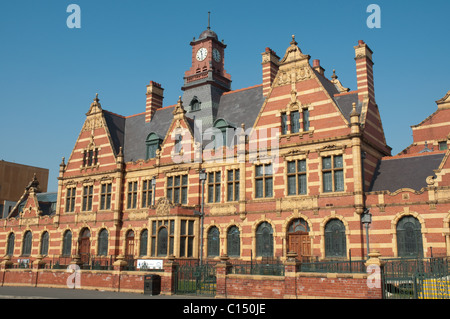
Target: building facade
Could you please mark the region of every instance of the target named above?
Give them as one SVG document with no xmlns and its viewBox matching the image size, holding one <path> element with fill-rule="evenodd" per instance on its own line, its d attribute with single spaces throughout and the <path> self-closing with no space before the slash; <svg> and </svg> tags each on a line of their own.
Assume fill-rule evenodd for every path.
<svg viewBox="0 0 450 319">
<path fill-rule="evenodd" d="M 0 214 L 2 218 L 7 217 L 11 210 L 17 202 L 24 192 L 25 188 L 35 176 L 41 181 L 39 188 L 40 192 L 47 192 L 47 186 L 49 173 L 48 169 L 21 164 L 0 160 Z"/>
<path fill-rule="evenodd" d="M 216 35 L 209 27 L 192 41 L 192 65 L 184 74 L 182 94 L 175 104 L 163 107 L 164 90 L 161 84 L 151 81 L 147 87 L 145 112 L 124 116 L 104 110 L 97 95 L 88 111 L 70 157 L 60 163 L 58 189 L 54 211 L 42 209 L 34 187 L 30 186 L 3 224 L 0 239 L 0 254 L 14 257 L 38 255 L 87 258 L 91 256 L 123 256 L 136 259 L 164 259 L 170 256 L 180 259 L 217 259 L 222 255 L 245 260 L 272 257 L 284 260 L 288 252 L 294 252 L 303 259 L 366 258 L 369 249 L 379 251 L 384 256 L 398 257 L 449 253 L 449 169 L 447 145 L 450 128 L 450 92 L 437 102 L 438 110 L 413 129 L 413 144 L 394 157 L 386 142 L 374 89 L 372 49 L 362 40 L 354 47 L 357 89 L 352 91 L 342 85 L 335 72 L 328 79 L 319 61 L 302 52 L 293 36 L 282 58 L 268 47 L 262 54 L 262 84 L 235 90 L 231 90 L 231 77 L 225 70 L 226 45 Z M 371 216 L 370 227 L 366 228 L 363 222 Z"/>
</svg>

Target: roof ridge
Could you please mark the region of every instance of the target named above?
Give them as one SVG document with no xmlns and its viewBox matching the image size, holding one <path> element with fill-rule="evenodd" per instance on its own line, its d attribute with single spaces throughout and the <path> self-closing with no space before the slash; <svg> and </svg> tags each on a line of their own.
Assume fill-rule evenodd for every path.
<svg viewBox="0 0 450 319">
<path fill-rule="evenodd" d="M 255 88 L 263 86 L 263 84 L 257 84 L 259 85 L 255 85 L 245 88 L 243 88 L 227 92 L 226 92 L 221 95 L 226 95 L 239 92 Z"/>
<path fill-rule="evenodd" d="M 433 155 L 444 154 L 448 151 L 446 150 L 436 150 L 436 151 L 424 153 L 419 153 L 399 154 L 393 156 L 389 156 L 383 157 L 379 160 L 391 160 L 416 157 L 428 156 Z"/>
<path fill-rule="evenodd" d="M 109 113 L 109 114 L 117 116 L 122 118 L 126 118 L 125 116 L 112 112 L 105 109 L 103 109 L 103 111 Z"/>
</svg>

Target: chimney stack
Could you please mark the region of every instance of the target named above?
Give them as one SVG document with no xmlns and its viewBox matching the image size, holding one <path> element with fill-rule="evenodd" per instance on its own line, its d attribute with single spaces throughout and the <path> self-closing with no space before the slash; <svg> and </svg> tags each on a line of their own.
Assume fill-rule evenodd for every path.
<svg viewBox="0 0 450 319">
<path fill-rule="evenodd" d="M 358 45 L 354 47 L 355 51 L 356 71 L 358 92 L 363 96 L 368 96 L 373 102 L 375 99 L 374 90 L 373 69 L 373 65 L 372 56 L 373 52 L 367 45 L 363 40 L 359 40 Z"/>
<path fill-rule="evenodd" d="M 278 71 L 279 65 L 278 67 L 279 58 L 274 51 L 267 47 L 262 54 L 262 62 L 263 92 L 263 96 L 267 96 L 270 89 L 274 81 Z"/>
<path fill-rule="evenodd" d="M 162 89 L 160 84 L 152 81 L 151 80 L 149 85 L 147 85 L 146 100 L 146 108 L 145 121 L 146 123 L 150 122 L 154 114 L 158 109 L 162 108 L 163 102 L 163 93 L 164 89 L 163 88 Z"/>
<path fill-rule="evenodd" d="M 320 66 L 320 60 L 316 59 L 314 60 L 313 61 L 313 69 L 317 71 L 317 72 L 323 76 L 324 76 L 325 69 Z"/>
</svg>

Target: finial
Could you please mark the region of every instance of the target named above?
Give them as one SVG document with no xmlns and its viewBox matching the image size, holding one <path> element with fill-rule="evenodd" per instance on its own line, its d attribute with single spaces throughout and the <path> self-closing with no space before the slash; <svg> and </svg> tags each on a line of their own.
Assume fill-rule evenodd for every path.
<svg viewBox="0 0 450 319">
<path fill-rule="evenodd" d="M 207 29 L 210 30 L 210 11 L 208 11 L 208 25 Z"/>
<path fill-rule="evenodd" d="M 98 94 L 97 92 L 96 95 L 94 99 L 95 102 L 98 102 L 99 101 Z"/>
<path fill-rule="evenodd" d="M 295 40 L 295 35 L 292 35 L 292 41 L 289 43 L 292 45 L 297 45 L 298 44 Z"/>
<path fill-rule="evenodd" d="M 333 69 L 333 75 L 330 77 L 334 80 L 338 78 L 335 72 L 335 69 Z"/>
</svg>

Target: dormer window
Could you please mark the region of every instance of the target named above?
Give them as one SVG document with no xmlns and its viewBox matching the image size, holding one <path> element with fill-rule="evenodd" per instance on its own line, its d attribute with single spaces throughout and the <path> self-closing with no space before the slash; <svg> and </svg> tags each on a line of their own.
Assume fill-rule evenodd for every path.
<svg viewBox="0 0 450 319">
<path fill-rule="evenodd" d="M 219 119 L 215 121 L 214 126 L 216 128 L 220 130 L 222 138 L 222 141 L 216 141 L 216 135 L 213 136 L 215 143 L 214 142 L 215 149 L 222 146 L 229 146 L 231 147 L 232 146 L 227 144 L 231 143 L 231 140 L 232 136 L 228 136 L 229 131 L 231 134 L 230 130 L 235 131 L 235 127 L 223 119 Z"/>
<path fill-rule="evenodd" d="M 155 158 L 157 153 L 157 149 L 158 151 L 160 147 L 161 140 L 158 135 L 154 133 L 150 133 L 147 137 L 146 142 L 146 159 L 148 159 Z"/>
<path fill-rule="evenodd" d="M 195 97 L 194 97 L 190 104 L 190 107 L 191 111 L 196 111 L 200 110 L 200 104 L 201 104 L 197 98 Z"/>
</svg>

